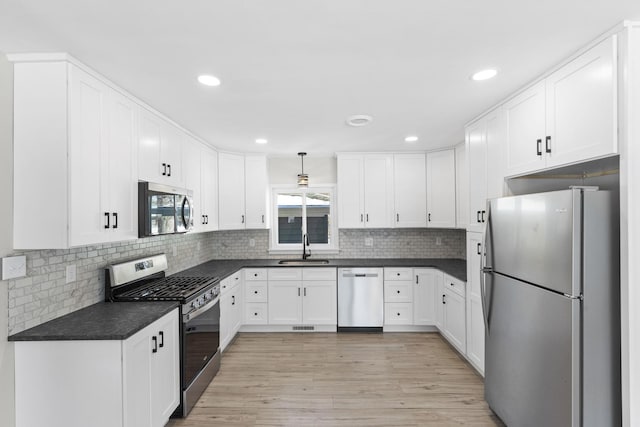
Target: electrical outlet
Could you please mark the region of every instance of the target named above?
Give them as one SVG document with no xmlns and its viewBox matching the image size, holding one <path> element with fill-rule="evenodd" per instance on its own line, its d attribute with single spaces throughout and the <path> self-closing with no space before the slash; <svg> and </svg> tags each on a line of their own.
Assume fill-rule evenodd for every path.
<svg viewBox="0 0 640 427">
<path fill-rule="evenodd" d="M 1 276 L 2 280 L 7 280 L 26 276 L 26 256 L 18 256 L 8 257 L 2 258 L 1 269 Z"/>
<path fill-rule="evenodd" d="M 66 267 L 66 282 L 67 284 L 76 281 L 77 272 L 76 265 L 69 265 L 67 266 Z"/>
<path fill-rule="evenodd" d="M 442 245 L 442 238 L 440 237 L 436 237 L 436 245 Z"/>
<path fill-rule="evenodd" d="M 172 252 L 174 257 L 178 256 L 177 255 L 177 245 L 173 245 L 172 248 Z"/>
<path fill-rule="evenodd" d="M 250 238 L 249 241 L 249 246 L 251 247 L 255 247 L 255 245 L 256 243 L 254 238 Z"/>
<path fill-rule="evenodd" d="M 365 238 L 365 246 L 372 247 L 373 245 L 373 238 L 369 237 L 367 238 Z"/>
</svg>

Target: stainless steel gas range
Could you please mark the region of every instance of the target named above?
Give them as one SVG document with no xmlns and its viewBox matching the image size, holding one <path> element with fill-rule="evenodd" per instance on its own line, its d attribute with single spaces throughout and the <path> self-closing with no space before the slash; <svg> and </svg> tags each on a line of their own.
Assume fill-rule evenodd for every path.
<svg viewBox="0 0 640 427">
<path fill-rule="evenodd" d="M 181 403 L 172 416 L 183 417 L 188 414 L 219 369 L 220 365 L 219 337 L 220 339 L 220 318 L 219 299 L 220 287 L 218 278 L 204 277 L 181 277 L 177 275 L 166 277 L 167 259 L 165 253 L 111 265 L 106 268 L 105 293 L 106 301 L 118 302 L 135 301 L 180 301 L 180 365 Z"/>
</svg>

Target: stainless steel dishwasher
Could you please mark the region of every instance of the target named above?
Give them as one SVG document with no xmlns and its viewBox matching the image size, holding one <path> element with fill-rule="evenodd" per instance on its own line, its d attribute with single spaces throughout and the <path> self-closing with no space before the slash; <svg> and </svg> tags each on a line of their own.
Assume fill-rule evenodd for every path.
<svg viewBox="0 0 640 427">
<path fill-rule="evenodd" d="M 383 268 L 339 268 L 338 273 L 338 332 L 356 331 L 373 332 L 381 332 L 384 320 L 383 277 Z"/>
</svg>

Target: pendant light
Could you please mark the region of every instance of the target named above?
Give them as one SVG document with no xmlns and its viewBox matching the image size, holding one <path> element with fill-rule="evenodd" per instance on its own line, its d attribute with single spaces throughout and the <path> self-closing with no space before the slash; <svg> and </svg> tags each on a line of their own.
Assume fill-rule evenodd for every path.
<svg viewBox="0 0 640 427">
<path fill-rule="evenodd" d="M 307 188 L 308 186 L 309 180 L 308 175 L 304 173 L 304 156 L 308 155 L 307 154 L 306 152 L 299 152 L 298 155 L 301 159 L 301 173 L 297 175 L 297 181 L 298 187 L 303 188 Z"/>
</svg>

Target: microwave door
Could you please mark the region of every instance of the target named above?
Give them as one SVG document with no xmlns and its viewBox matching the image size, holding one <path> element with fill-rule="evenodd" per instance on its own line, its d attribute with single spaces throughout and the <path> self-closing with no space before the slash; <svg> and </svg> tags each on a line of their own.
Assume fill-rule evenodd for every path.
<svg viewBox="0 0 640 427">
<path fill-rule="evenodd" d="M 177 228 L 177 232 L 186 232 L 192 229 L 193 225 L 193 205 L 192 201 L 190 197 L 185 195 L 186 196 L 176 196 L 182 199 L 177 207 L 176 212 L 178 220 L 177 222 L 178 226 Z"/>
</svg>

